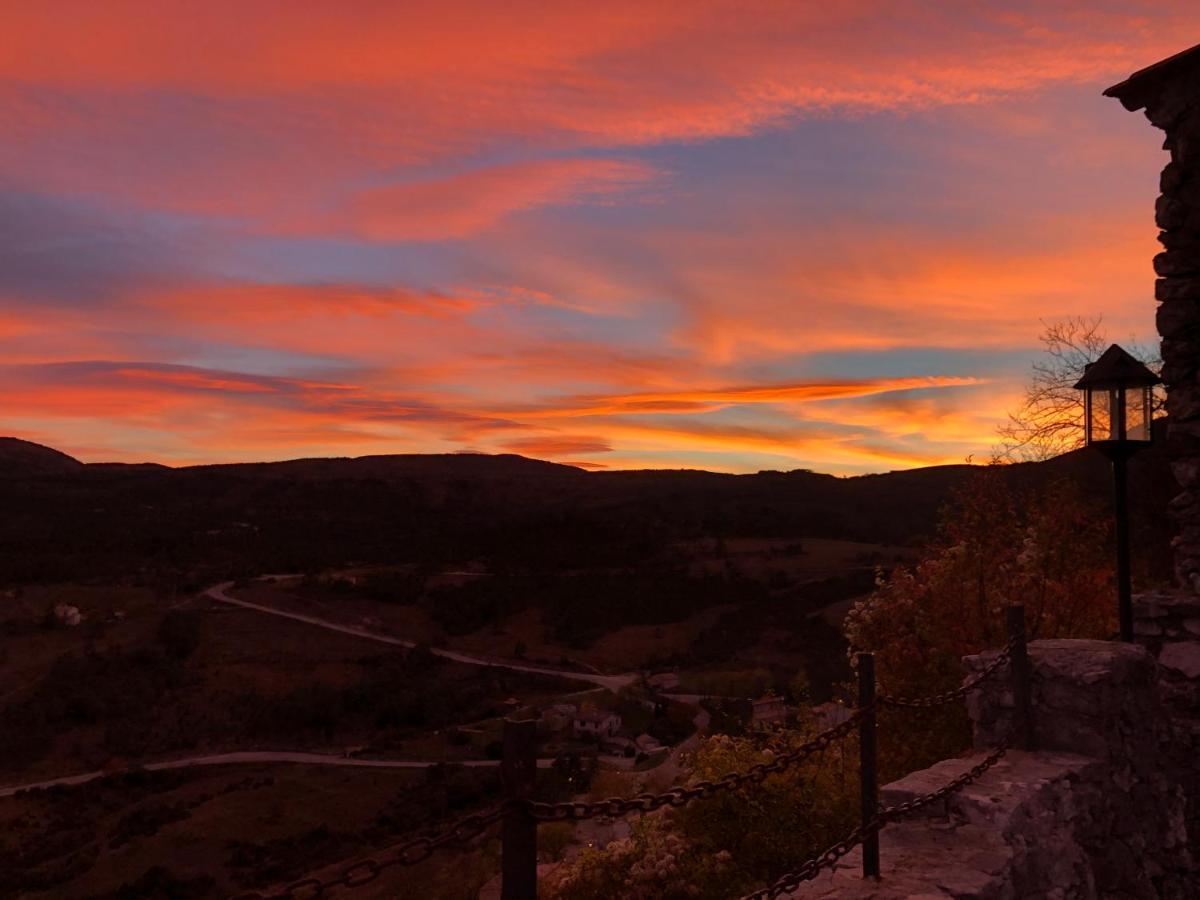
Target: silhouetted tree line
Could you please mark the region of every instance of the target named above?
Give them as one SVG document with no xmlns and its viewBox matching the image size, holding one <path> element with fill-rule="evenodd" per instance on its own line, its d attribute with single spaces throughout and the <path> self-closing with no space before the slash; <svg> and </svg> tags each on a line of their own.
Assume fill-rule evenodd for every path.
<svg viewBox="0 0 1200 900">
<path fill-rule="evenodd" d="M 933 531 L 939 506 L 970 471 L 962 465 L 843 479 L 800 471 L 739 476 L 694 472 L 592 473 L 514 458 L 452 456 L 443 458 L 396 457 L 380 461 L 342 460 L 191 468 L 83 467 L 73 474 L 0 478 L 0 546 L 0 583 L 59 581 L 99 577 L 171 578 L 181 592 L 221 578 L 272 571 L 313 571 L 350 561 L 417 563 L 431 569 L 470 559 L 482 559 L 496 572 L 538 572 L 645 564 L 675 542 L 707 536 L 828 537 L 897 544 L 914 544 Z M 1140 455 L 1134 467 L 1134 501 L 1146 547 L 1167 543 L 1160 501 L 1171 494 L 1169 473 L 1159 452 Z M 1109 473 L 1095 454 L 1070 454 L 1047 462 L 1012 466 L 1005 476 L 1024 484 L 1066 475 L 1105 496 Z"/>
</svg>

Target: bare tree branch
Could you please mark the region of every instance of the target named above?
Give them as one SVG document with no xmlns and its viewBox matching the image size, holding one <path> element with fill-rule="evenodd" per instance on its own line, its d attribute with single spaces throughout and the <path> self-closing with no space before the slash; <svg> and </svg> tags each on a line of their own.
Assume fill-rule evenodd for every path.
<svg viewBox="0 0 1200 900">
<path fill-rule="evenodd" d="M 1042 321 L 1043 331 L 1039 338 L 1046 356 L 1032 363 L 1030 377 L 1021 406 L 1008 414 L 1008 421 L 997 429 L 1001 440 L 995 454 L 1001 459 L 1010 462 L 1046 459 L 1077 448 L 1084 443 L 1082 393 L 1073 387 L 1083 373 L 1085 365 L 1095 361 L 1109 345 L 1101 318 L 1070 317 L 1055 321 Z M 1161 360 L 1154 353 L 1130 340 L 1124 348 L 1156 372 L 1161 369 Z M 1155 392 L 1154 412 L 1162 409 L 1162 397 Z"/>
</svg>

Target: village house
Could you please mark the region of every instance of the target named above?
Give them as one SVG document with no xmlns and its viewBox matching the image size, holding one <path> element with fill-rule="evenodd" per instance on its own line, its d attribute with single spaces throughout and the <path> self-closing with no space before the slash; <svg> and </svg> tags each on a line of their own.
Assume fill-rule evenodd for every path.
<svg viewBox="0 0 1200 900">
<path fill-rule="evenodd" d="M 783 697 L 769 696 L 751 702 L 751 727 L 768 727 L 778 724 L 785 724 L 788 714 L 786 705 Z"/>
<path fill-rule="evenodd" d="M 577 710 L 576 705 L 565 703 L 550 705 L 541 711 L 540 718 L 546 730 L 555 733 L 563 732 L 572 726 Z"/>
<path fill-rule="evenodd" d="M 643 733 L 636 737 L 635 742 L 637 749 L 641 752 L 649 754 L 662 749 L 662 745 L 659 740 L 647 733 Z"/>
<path fill-rule="evenodd" d="M 611 711 L 598 709 L 577 712 L 573 720 L 573 735 L 578 738 L 594 738 L 601 739 L 613 737 L 621 726 L 621 717 Z"/>
<path fill-rule="evenodd" d="M 817 726 L 820 731 L 845 723 L 851 716 L 851 712 L 846 706 L 831 701 L 812 707 L 812 712 L 815 717 Z"/>
</svg>

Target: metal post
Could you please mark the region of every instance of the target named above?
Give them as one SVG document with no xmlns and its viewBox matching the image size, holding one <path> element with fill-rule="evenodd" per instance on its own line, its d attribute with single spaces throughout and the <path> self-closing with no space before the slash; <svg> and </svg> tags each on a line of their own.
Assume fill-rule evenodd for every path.
<svg viewBox="0 0 1200 900">
<path fill-rule="evenodd" d="M 1127 501 L 1127 458 L 1123 453 L 1113 458 L 1114 486 L 1114 510 L 1117 557 L 1118 607 L 1121 641 L 1134 642 L 1131 593 L 1130 555 Z"/>
<path fill-rule="evenodd" d="M 1006 621 L 1008 637 L 1011 642 L 1010 661 L 1014 702 L 1014 740 L 1018 748 L 1030 751 L 1036 750 L 1036 738 L 1032 712 L 1030 666 L 1027 649 L 1025 612 L 1023 604 L 1011 604 L 1006 611 Z"/>
<path fill-rule="evenodd" d="M 517 803 L 512 803 L 504 816 L 502 827 L 502 875 L 501 900 L 537 900 L 537 822 Z M 517 720 L 505 719 L 503 729 L 503 753 L 501 773 L 505 798 L 509 801 L 521 801 L 527 799 L 532 791 L 536 774 L 536 723 L 532 720 Z"/>
<path fill-rule="evenodd" d="M 863 877 L 880 877 L 879 844 L 878 830 L 872 826 L 878 812 L 877 756 L 876 713 L 874 708 L 876 691 L 874 656 L 870 653 L 861 653 L 857 655 L 859 684 L 858 706 L 866 711 L 859 726 L 860 745 L 861 820 L 863 828 L 870 828 L 863 840 L 862 865 Z"/>
</svg>

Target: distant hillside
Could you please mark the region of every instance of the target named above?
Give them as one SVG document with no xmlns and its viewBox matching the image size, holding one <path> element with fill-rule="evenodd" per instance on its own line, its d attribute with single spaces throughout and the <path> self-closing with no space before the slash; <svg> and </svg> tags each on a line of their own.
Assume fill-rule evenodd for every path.
<svg viewBox="0 0 1200 900">
<path fill-rule="evenodd" d="M 0 478 L 36 476 L 50 476 L 79 473 L 83 468 L 84 464 L 64 453 L 42 445 L 10 437 L 0 437 Z"/>
<path fill-rule="evenodd" d="M 473 453 L 427 454 L 379 455 L 350 458 L 309 458 L 269 463 L 245 463 L 184 467 L 177 472 L 202 472 L 253 478 L 328 480 L 345 479 L 448 478 L 477 478 L 491 480 L 500 479 L 584 475 L 584 470 L 575 467 L 508 454 L 493 455 Z"/>
<path fill-rule="evenodd" d="M 697 471 L 586 471 L 579 468 L 509 455 L 407 455 L 168 468 L 154 465 L 84 464 L 48 448 L 9 438 L 0 440 L 0 542 L 13 552 L 0 554 L 0 582 L 170 572 L 199 580 L 269 571 L 295 571 L 356 561 L 410 563 L 431 567 L 479 560 L 495 571 L 532 572 L 603 566 L 618 568 L 646 564 L 671 543 L 703 537 L 824 537 L 893 545 L 917 545 L 934 533 L 938 511 L 973 472 L 971 465 L 944 466 L 846 478 L 801 471 L 734 475 Z M 1164 510 L 1175 489 L 1161 447 L 1136 456 L 1130 475 L 1135 539 L 1146 568 L 1165 574 L 1169 567 L 1169 529 Z M 1050 461 L 1006 466 L 1003 474 L 1023 491 L 1062 477 L 1077 482 L 1100 503 L 1110 502 L 1111 476 L 1108 464 L 1094 452 L 1078 451 Z"/>
</svg>

